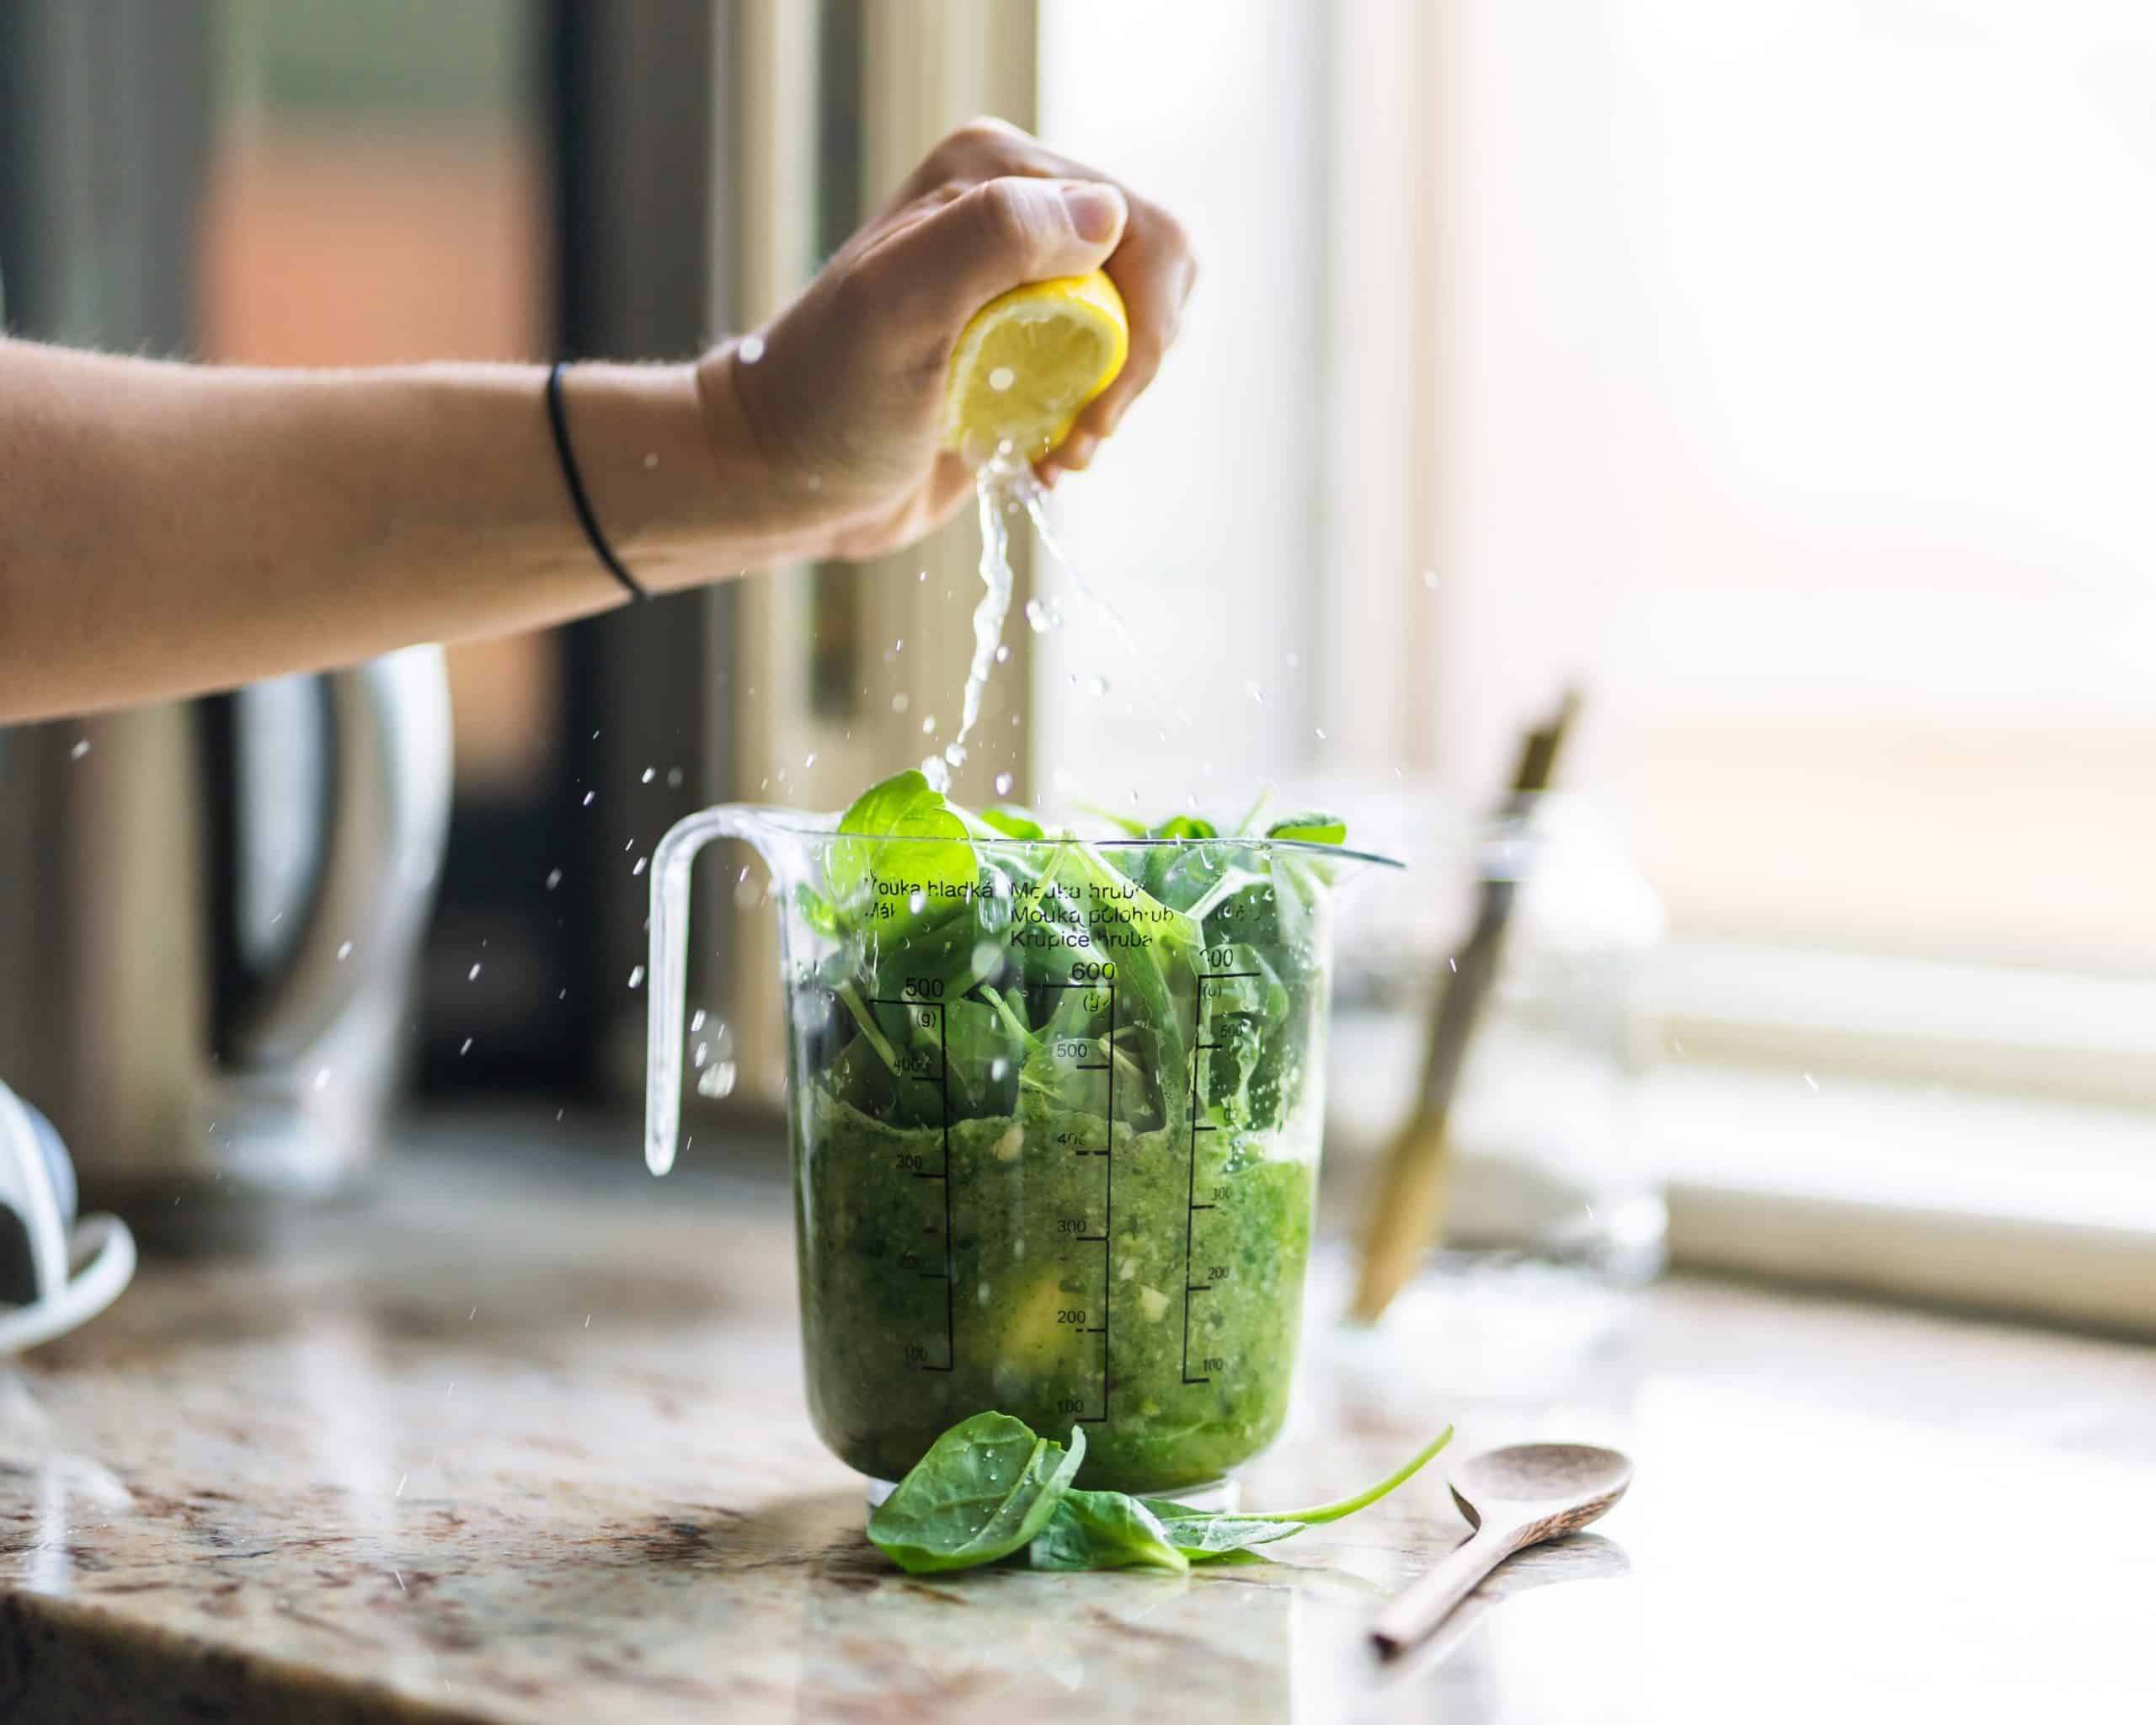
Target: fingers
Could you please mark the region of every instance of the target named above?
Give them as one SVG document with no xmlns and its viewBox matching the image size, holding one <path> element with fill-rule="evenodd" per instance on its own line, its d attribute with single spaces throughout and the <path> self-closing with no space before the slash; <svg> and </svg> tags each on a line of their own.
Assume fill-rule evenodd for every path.
<svg viewBox="0 0 2156 1725">
<path fill-rule="evenodd" d="M 1166 210 L 1134 198 L 1122 242 L 1105 268 L 1123 297 L 1130 323 L 1129 353 L 1121 373 L 1081 417 L 1077 429 L 1100 437 L 1113 434 L 1133 401 L 1151 383 L 1165 355 L 1180 332 L 1184 307 L 1196 280 L 1196 264 L 1186 233 Z"/>
<path fill-rule="evenodd" d="M 1198 270 L 1190 242 L 1181 225 L 1161 206 L 1121 187 L 1127 212 L 1118 243 L 1104 265 L 1124 299 L 1131 328 L 1130 352 L 1119 377 L 1082 414 L 1074 430 L 1100 438 L 1113 433 L 1131 403 L 1150 385 L 1177 334 Z M 1053 177 L 1065 181 L 1107 181 L 1094 169 L 1053 152 L 1020 129 L 995 119 L 979 119 L 953 131 L 931 151 L 908 189 L 916 194 L 992 176 Z"/>
<path fill-rule="evenodd" d="M 1047 179 L 1004 174 L 981 181 L 953 196 L 932 200 L 864 255 L 859 266 L 875 302 L 894 307 L 906 335 L 949 343 L 974 312 L 998 295 L 1022 283 L 1087 272 L 1107 262 L 1123 236 L 1129 206 L 1121 189 L 1097 179 Z"/>
</svg>

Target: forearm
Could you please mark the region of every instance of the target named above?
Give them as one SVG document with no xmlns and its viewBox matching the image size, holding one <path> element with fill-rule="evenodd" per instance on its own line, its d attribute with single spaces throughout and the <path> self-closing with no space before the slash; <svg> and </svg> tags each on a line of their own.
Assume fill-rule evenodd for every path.
<svg viewBox="0 0 2156 1725">
<path fill-rule="evenodd" d="M 0 341 L 0 719 L 18 720 L 224 687 L 259 676 L 352 661 L 407 644 L 534 628 L 608 608 L 627 596 L 596 560 L 569 504 L 547 422 L 540 367 L 450 366 L 343 372 L 280 372 L 168 365 Z M 777 503 L 722 388 L 700 395 L 693 369 L 582 366 L 568 375 L 566 415 L 579 465 L 604 531 L 632 572 L 652 591 L 667 590 L 819 549 L 817 524 Z"/>
</svg>

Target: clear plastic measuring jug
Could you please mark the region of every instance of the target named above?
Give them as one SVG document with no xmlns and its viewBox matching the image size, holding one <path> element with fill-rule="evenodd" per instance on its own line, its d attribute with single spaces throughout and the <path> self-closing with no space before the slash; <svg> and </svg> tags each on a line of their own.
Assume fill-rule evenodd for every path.
<svg viewBox="0 0 2156 1725">
<path fill-rule="evenodd" d="M 894 833 L 840 835 L 835 817 L 725 805 L 686 818 L 660 843 L 653 867 L 647 1155 L 655 1172 L 671 1166 L 680 1124 L 690 863 L 713 838 L 745 839 L 769 865 L 782 921 L 790 1120 L 807 1386 L 814 1424 L 835 1454 L 874 1481 L 899 1479 L 951 1423 L 992 1407 L 1060 1439 L 1086 1426 L 1084 1485 L 1156 1493 L 1193 1490 L 1221 1479 L 1271 1442 L 1284 1418 L 1298 1334 L 1323 1109 L 1333 894 L 1352 873 L 1385 859 L 1291 837 L 1082 841 L 947 812 Z"/>
</svg>

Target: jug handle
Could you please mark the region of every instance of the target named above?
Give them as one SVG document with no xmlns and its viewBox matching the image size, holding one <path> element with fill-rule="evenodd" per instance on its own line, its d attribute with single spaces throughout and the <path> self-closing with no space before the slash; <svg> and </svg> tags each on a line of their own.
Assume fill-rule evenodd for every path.
<svg viewBox="0 0 2156 1725">
<path fill-rule="evenodd" d="M 651 869 L 645 1139 L 646 1164 L 654 1175 L 664 1175 L 674 1163 L 679 1137 L 686 1001 L 691 871 L 694 858 L 707 843 L 719 837 L 739 837 L 755 843 L 765 835 L 757 810 L 744 805 L 720 805 L 686 817 L 670 828 L 655 849 Z"/>
<path fill-rule="evenodd" d="M 439 646 L 413 647 L 328 676 L 345 757 L 340 761 L 324 867 L 300 943 L 280 974 L 246 1005 L 232 1033 L 235 1051 L 250 1063 L 299 1060 L 328 1028 L 359 985 L 378 965 L 404 963 L 424 920 L 447 829 L 451 795 L 451 726 L 446 664 Z M 358 949 L 362 962 L 342 963 L 335 952 L 348 939 Z"/>
</svg>

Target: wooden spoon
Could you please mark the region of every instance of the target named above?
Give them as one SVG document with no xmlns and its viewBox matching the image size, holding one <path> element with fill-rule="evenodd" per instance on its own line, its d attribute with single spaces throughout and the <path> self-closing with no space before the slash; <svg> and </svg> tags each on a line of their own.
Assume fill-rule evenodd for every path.
<svg viewBox="0 0 2156 1725">
<path fill-rule="evenodd" d="M 1518 1550 L 1587 1527 L 1620 1499 L 1631 1481 L 1632 1464 L 1620 1451 L 1576 1444 L 1522 1444 L 1485 1452 L 1458 1465 L 1453 1471 L 1451 1494 L 1476 1532 L 1388 1605 L 1372 1626 L 1372 1637 L 1384 1657 L 1391 1658 L 1428 1635 L 1498 1564 Z"/>
</svg>

